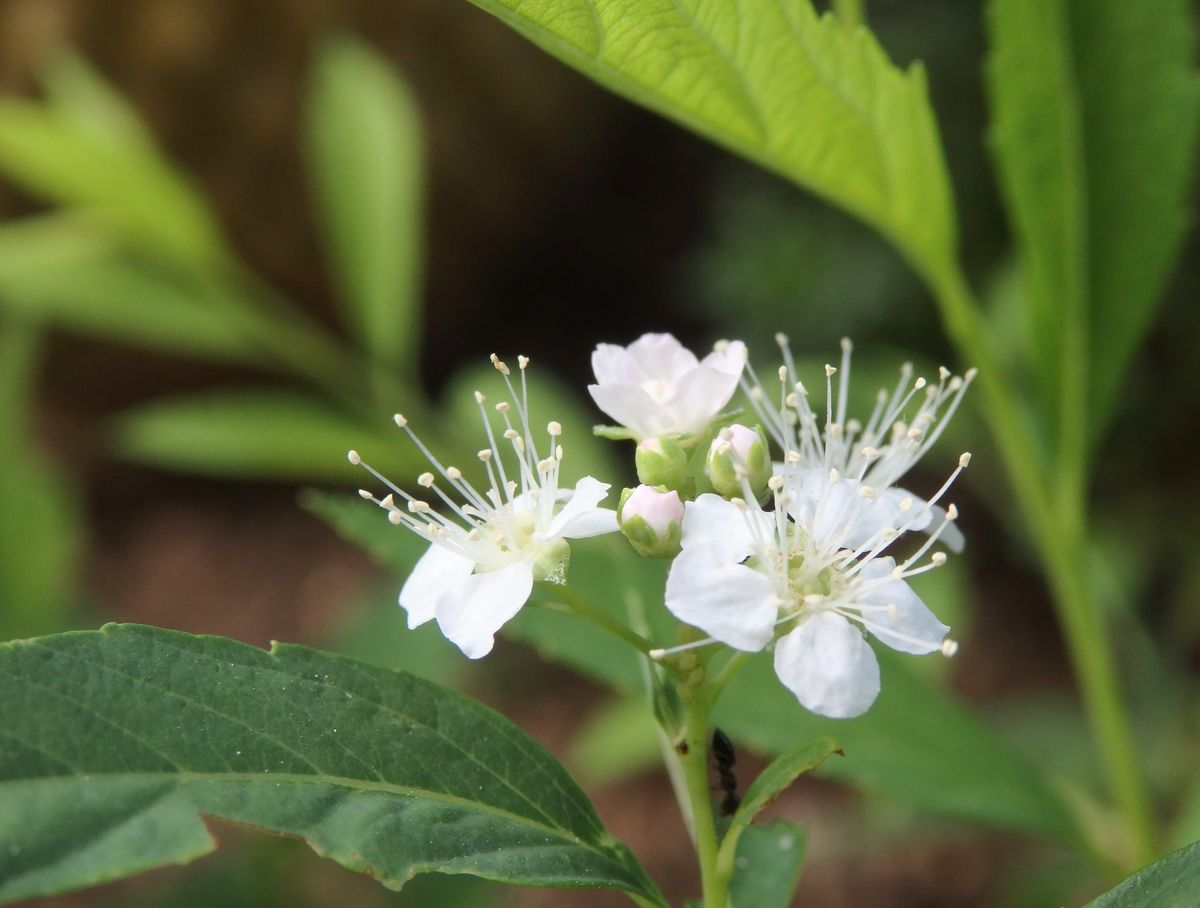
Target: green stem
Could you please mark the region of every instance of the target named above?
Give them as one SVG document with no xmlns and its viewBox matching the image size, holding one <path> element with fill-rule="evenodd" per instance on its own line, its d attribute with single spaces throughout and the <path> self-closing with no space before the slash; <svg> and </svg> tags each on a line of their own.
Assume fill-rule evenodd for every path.
<svg viewBox="0 0 1200 908">
<path fill-rule="evenodd" d="M 719 849 L 709 778 L 708 756 L 709 722 L 711 700 L 706 686 L 702 679 L 699 684 L 680 694 L 690 697 L 685 707 L 684 738 L 677 750 L 684 777 L 693 824 L 694 843 L 700 868 L 704 908 L 729 908 L 729 886 L 731 874 L 720 868 Z"/>
<path fill-rule="evenodd" d="M 961 273 L 953 267 L 926 276 L 933 288 L 949 333 L 965 359 L 980 368 L 979 383 L 985 398 L 983 410 L 1002 453 L 1008 475 L 1031 530 L 1053 591 L 1055 605 L 1104 770 L 1107 786 L 1125 820 L 1131 852 L 1126 858 L 1131 867 L 1142 866 L 1154 857 L 1154 837 L 1149 803 L 1115 669 L 1111 645 L 1103 618 L 1090 599 L 1085 576 L 1086 528 L 1083 486 L 1072 476 L 1075 495 L 1062 496 L 1056 475 L 1040 465 L 1033 427 L 1021 417 L 1015 398 L 984 335 L 978 307 Z"/>
<path fill-rule="evenodd" d="M 544 607 L 548 604 L 559 604 L 568 611 L 588 620 L 618 637 L 644 654 L 649 653 L 654 647 L 653 643 L 617 620 L 574 590 L 569 587 L 542 581 L 535 583 L 535 589 L 542 601 L 538 603 Z"/>
</svg>

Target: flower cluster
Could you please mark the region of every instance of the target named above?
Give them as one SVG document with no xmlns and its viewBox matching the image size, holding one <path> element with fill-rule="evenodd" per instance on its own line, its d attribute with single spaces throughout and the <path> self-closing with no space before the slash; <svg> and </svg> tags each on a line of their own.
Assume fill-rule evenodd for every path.
<svg viewBox="0 0 1200 908">
<path fill-rule="evenodd" d="M 879 692 L 879 666 L 866 636 L 903 653 L 952 655 L 957 646 L 907 581 L 946 562 L 938 543 L 954 551 L 962 547 L 954 506 L 940 503 L 970 458 L 966 453 L 938 492 L 924 500 L 897 485 L 943 433 L 973 377 L 940 370 L 936 382 L 914 377 L 906 364 L 894 389 L 880 391 L 866 421 L 848 417 L 851 344 L 843 340 L 840 364 L 824 366 L 824 408 L 813 408 L 784 335 L 777 336 L 782 362 L 777 371 L 778 388 L 768 391 L 753 371 L 741 342 L 721 342 L 701 361 L 667 334 L 647 334 L 626 348 L 602 343 L 592 356 L 596 382 L 588 388 L 595 403 L 620 426 L 604 434 L 637 440 L 636 464 L 641 484 L 621 494 L 617 513 L 599 506 L 610 486 L 586 476 L 570 490 L 560 488 L 561 447 L 559 423 L 548 423 L 543 458 L 530 426 L 523 356 L 519 393 L 504 362 L 492 356 L 512 398 L 495 405 L 499 426 L 476 391 L 488 446 L 479 452 L 489 483 L 482 493 L 456 468 L 442 466 L 399 415 L 396 420 L 435 468 L 416 481 L 443 505 L 442 510 L 373 474 L 392 491 L 382 499 L 361 493 L 386 510 L 391 520 L 425 536 L 432 543 L 399 595 L 412 627 L 435 618 L 446 636 L 474 659 L 490 651 L 495 632 L 527 602 L 535 580 L 564 583 L 569 539 L 621 530 L 639 555 L 672 559 L 664 594 L 665 607 L 680 621 L 709 636 L 672 648 L 651 650 L 650 657 L 665 661 L 686 650 L 720 644 L 749 652 L 772 649 L 776 674 L 805 707 L 824 716 L 849 718 L 867 710 Z M 757 425 L 747 425 L 722 414 L 740 385 Z M 894 554 L 895 543 L 912 530 L 926 537 L 905 557 Z"/>
</svg>

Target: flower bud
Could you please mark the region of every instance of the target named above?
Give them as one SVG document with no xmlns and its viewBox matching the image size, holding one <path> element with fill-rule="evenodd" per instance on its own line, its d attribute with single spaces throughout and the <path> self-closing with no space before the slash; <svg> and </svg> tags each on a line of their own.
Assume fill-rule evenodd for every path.
<svg viewBox="0 0 1200 908">
<path fill-rule="evenodd" d="M 635 463 L 639 482 L 649 486 L 661 486 L 676 490 L 684 488 L 689 478 L 688 456 L 678 444 L 666 437 L 651 437 L 642 440 L 637 446 L 635 453 Z"/>
<path fill-rule="evenodd" d="M 748 483 L 755 499 L 761 498 L 771 473 L 772 466 L 767 442 L 760 429 L 751 429 L 739 424 L 732 424 L 721 431 L 711 444 L 706 461 L 705 470 L 714 489 L 725 498 L 745 496 L 743 476 Z"/>
<path fill-rule="evenodd" d="M 618 520 L 622 532 L 636 551 L 645 557 L 672 558 L 680 551 L 681 528 L 684 512 L 684 505 L 676 490 L 656 489 L 643 483 L 635 489 L 626 489 L 622 494 L 618 508 Z"/>
</svg>

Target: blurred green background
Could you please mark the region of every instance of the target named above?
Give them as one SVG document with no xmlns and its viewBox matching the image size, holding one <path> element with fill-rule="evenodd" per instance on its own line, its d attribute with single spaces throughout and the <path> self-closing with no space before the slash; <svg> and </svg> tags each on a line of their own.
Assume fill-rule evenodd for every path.
<svg viewBox="0 0 1200 908">
<path fill-rule="evenodd" d="M 627 484 L 629 451 L 590 439 L 589 352 L 597 341 L 627 342 L 646 330 L 670 330 L 700 350 L 720 336 L 743 337 L 769 366 L 774 331 L 787 331 L 799 356 L 818 364 L 833 356 L 839 336 L 854 336 L 864 394 L 900 361 L 953 362 L 932 302 L 896 255 L 868 230 L 775 179 L 589 84 L 467 4 L 438 0 L 262 2 L 13 0 L 0 9 L 0 638 L 20 637 L 121 619 L 266 643 L 273 638 L 324 646 L 454 683 L 500 708 L 569 762 L 615 834 L 627 841 L 672 898 L 691 892 L 693 868 L 666 778 L 653 767 L 657 744 L 639 708 L 554 664 L 554 629 L 523 628 L 483 663 L 470 665 L 432 632 L 404 632 L 395 575 L 418 551 L 397 529 L 375 562 L 328 526 L 377 516 L 343 493 L 361 481 L 343 460 L 349 446 L 400 480 L 421 468 L 388 416 L 401 409 L 437 451 L 476 449 L 468 389 L 489 378 L 488 353 L 531 355 L 542 414 L 562 421 L 573 466 Z M 1200 401 L 1195 305 L 1200 285 L 1200 238 L 1192 230 L 1157 323 L 1128 382 L 1099 466 L 1097 509 L 1106 543 L 1096 570 L 1127 594 L 1111 604 L 1123 633 L 1123 671 L 1138 682 L 1134 712 L 1155 787 L 1168 792 L 1178 842 L 1200 838 L 1200 792 L 1193 777 L 1200 636 L 1200 480 L 1193 466 Z M 955 663 L 929 667 L 1053 776 L 1087 789 L 1097 779 L 1055 623 L 986 435 L 969 405 L 913 487 L 934 488 L 962 448 L 976 453 L 958 500 L 970 545 L 958 568 L 922 590 L 964 642 Z M 806 780 L 775 809 L 808 825 L 810 849 L 799 898 L 804 905 L 1007 906 L 1078 901 L 1096 882 L 1069 852 L 1007 832 L 982 832 L 889 798 L 863 798 L 837 780 Z M 516 891 L 465 880 L 422 880 L 397 895 L 318 859 L 303 846 L 221 826 L 222 851 L 200 863 L 44 904 L 169 906 L 484 905 L 623 905 L 615 894 Z M 896 60 L 924 59 L 957 188 L 967 264 L 1001 311 L 1011 283 L 1008 236 L 987 156 L 981 3 L 875 0 L 870 21 Z M 662 574 L 635 581 L 650 607 Z"/>
</svg>

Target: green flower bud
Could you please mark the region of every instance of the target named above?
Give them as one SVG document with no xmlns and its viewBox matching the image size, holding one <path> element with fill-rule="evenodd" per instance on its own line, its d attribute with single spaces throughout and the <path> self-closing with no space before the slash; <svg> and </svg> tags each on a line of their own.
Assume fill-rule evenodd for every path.
<svg viewBox="0 0 1200 908">
<path fill-rule="evenodd" d="M 617 511 L 620 528 L 634 549 L 644 557 L 673 558 L 680 550 L 681 528 L 684 512 L 684 505 L 677 491 L 642 484 L 635 489 L 626 489 L 622 494 Z"/>
<path fill-rule="evenodd" d="M 690 477 L 688 467 L 688 457 L 685 451 L 671 439 L 664 437 L 650 437 L 642 440 L 637 446 L 635 454 L 635 462 L 638 478 L 641 483 L 651 486 L 660 486 L 678 490 L 684 488 Z"/>
<path fill-rule="evenodd" d="M 707 456 L 705 470 L 714 489 L 725 498 L 745 497 L 743 478 L 747 481 L 754 498 L 761 499 L 771 474 L 772 467 L 767 440 L 759 429 L 751 429 L 739 424 L 733 424 L 721 430 L 713 441 Z"/>
</svg>

